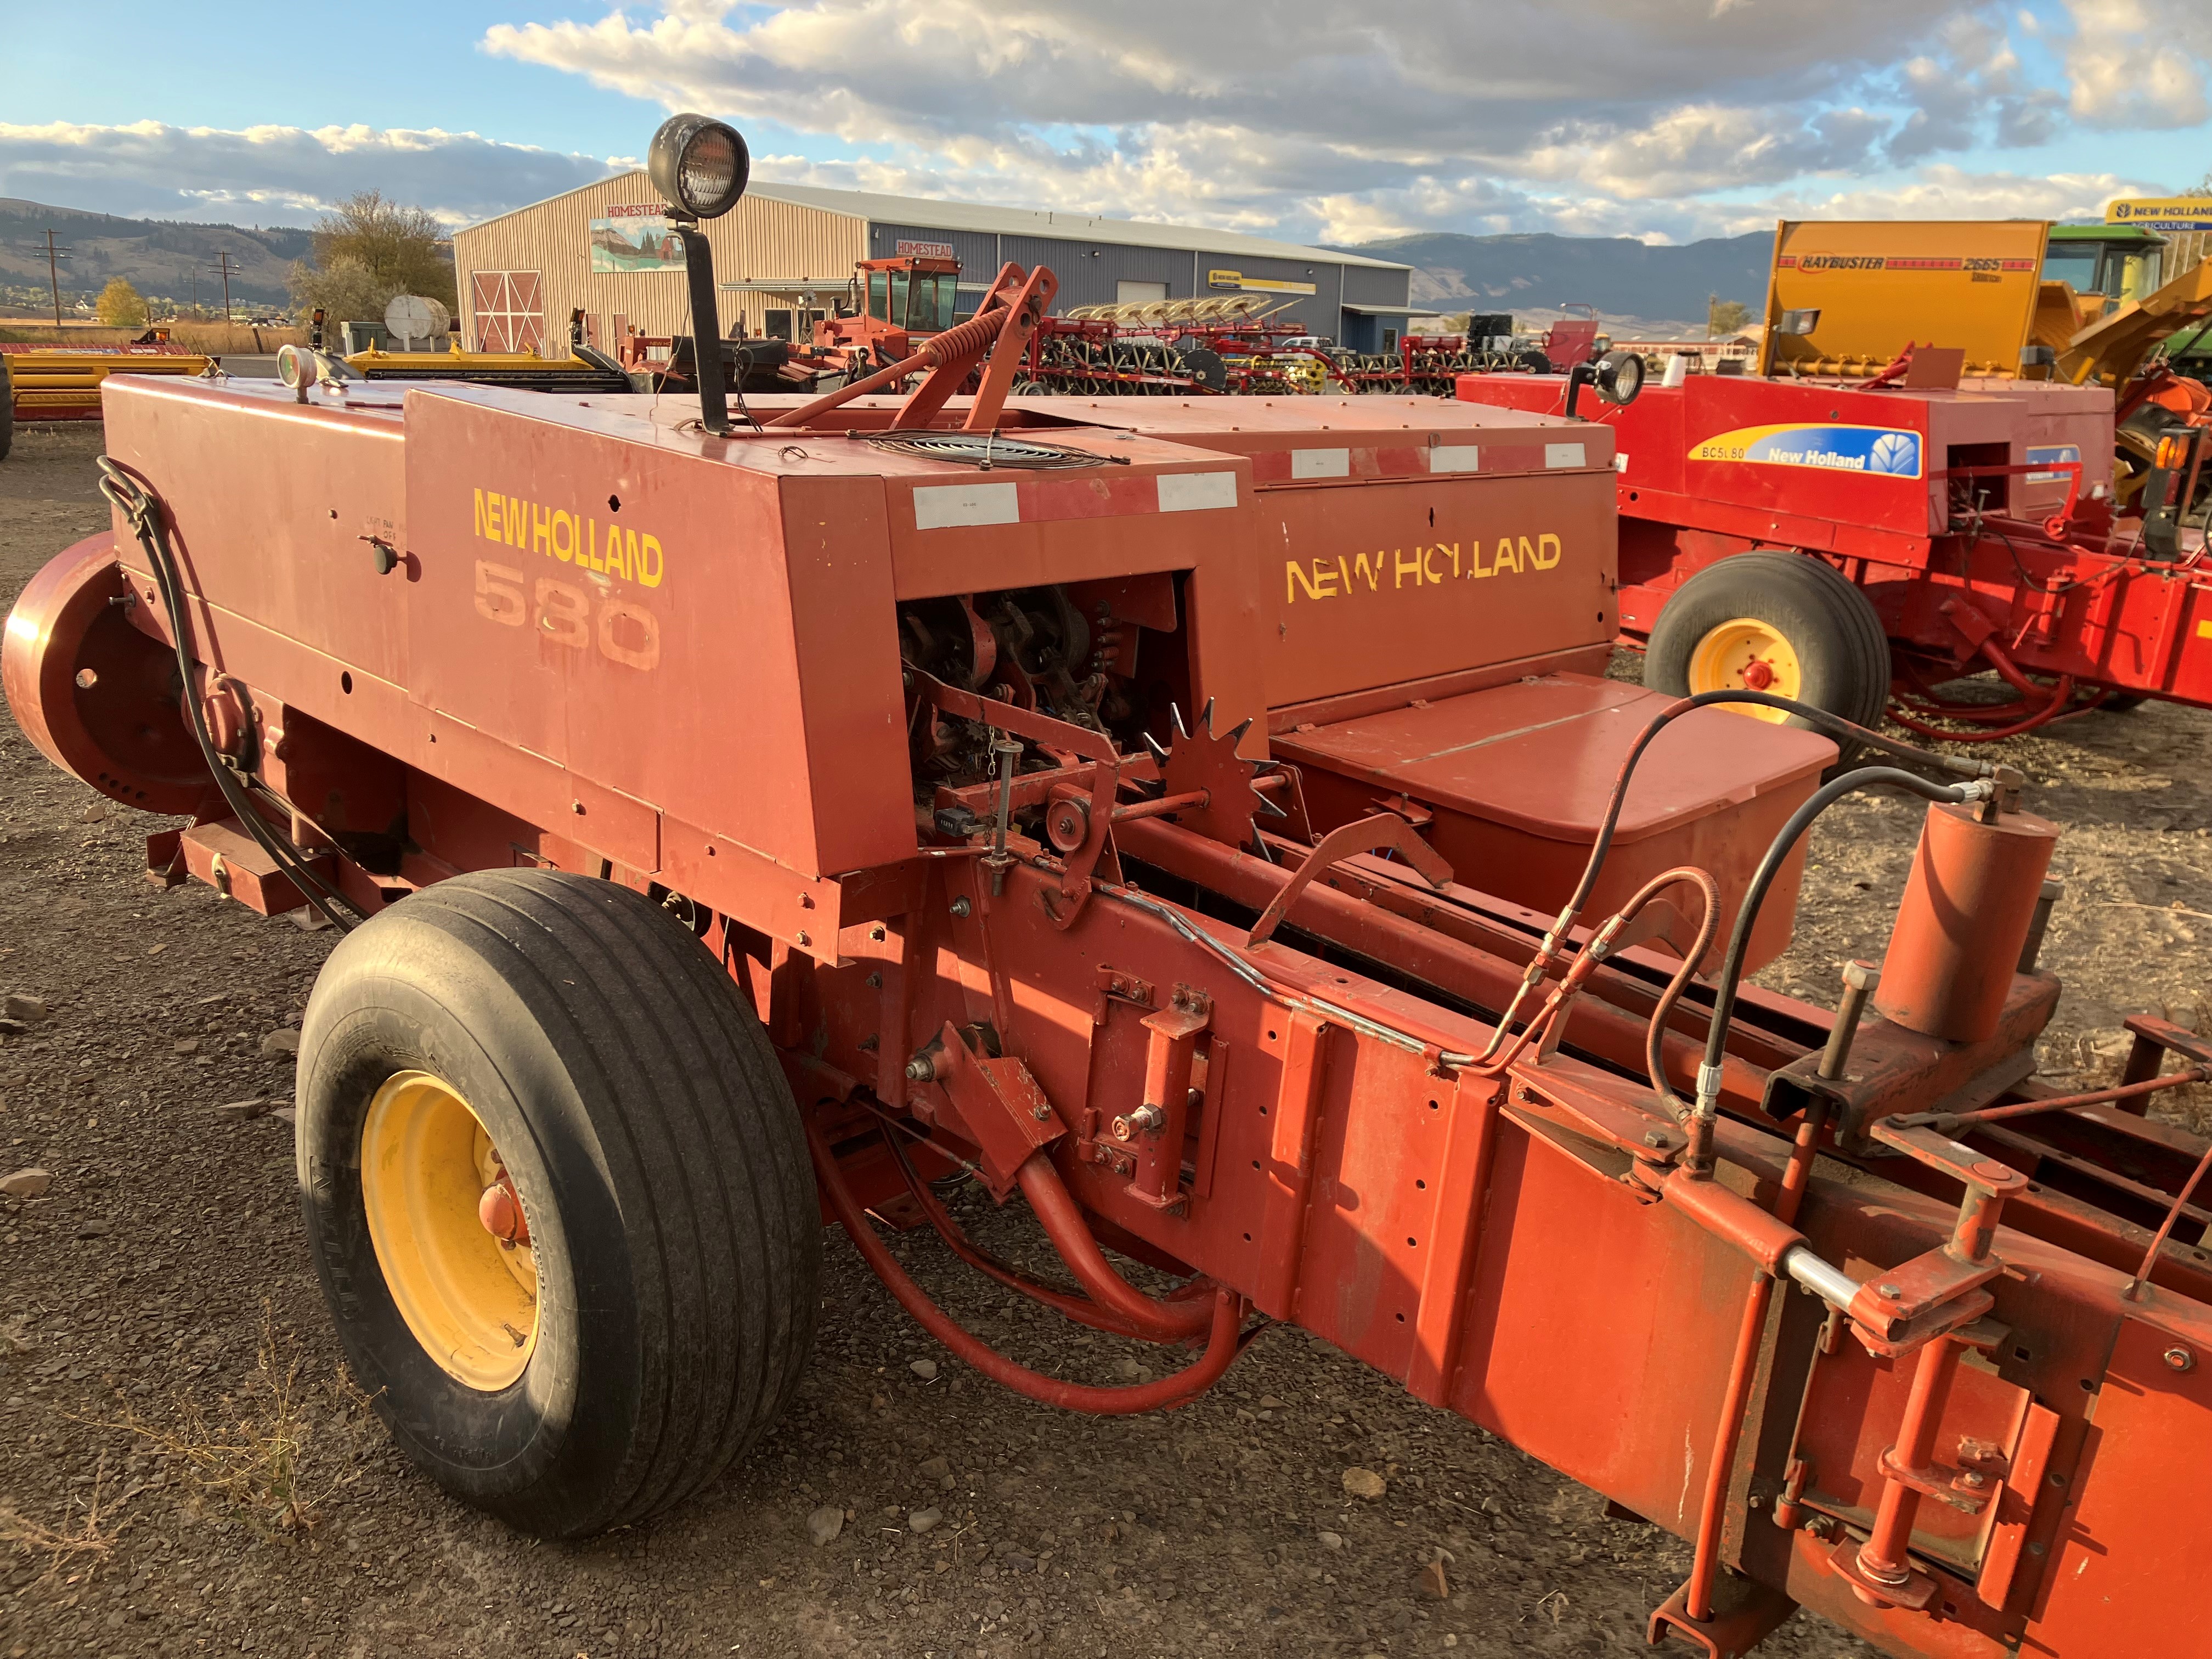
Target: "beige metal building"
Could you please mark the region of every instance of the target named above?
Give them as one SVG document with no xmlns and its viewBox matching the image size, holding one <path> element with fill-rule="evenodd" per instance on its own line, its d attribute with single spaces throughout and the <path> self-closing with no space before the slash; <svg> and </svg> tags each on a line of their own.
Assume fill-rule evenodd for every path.
<svg viewBox="0 0 2212 1659">
<path fill-rule="evenodd" d="M 790 337 L 799 307 L 845 295 L 855 261 L 912 252 L 959 259 L 963 315 L 1006 261 L 1050 266 L 1060 282 L 1054 309 L 1133 300 L 1175 299 L 1239 291 L 1265 293 L 1309 331 L 1362 351 L 1393 349 L 1406 319 L 1425 310 L 1408 303 L 1410 266 L 1258 237 L 1199 228 L 756 181 L 734 212 L 706 226 L 714 256 L 723 333 Z M 690 332 L 682 256 L 641 169 L 582 187 L 458 232 L 453 240 L 465 345 L 475 350 L 530 349 L 565 340 L 569 316 L 581 311 L 588 339 L 610 350 L 630 331 L 658 336 Z"/>
</svg>

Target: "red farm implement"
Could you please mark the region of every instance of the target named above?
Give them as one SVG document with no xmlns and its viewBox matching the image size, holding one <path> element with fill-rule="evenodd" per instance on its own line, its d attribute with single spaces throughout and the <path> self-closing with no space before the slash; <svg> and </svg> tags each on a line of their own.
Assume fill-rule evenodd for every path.
<svg viewBox="0 0 2212 1659">
<path fill-rule="evenodd" d="M 1867 722 L 1890 706 L 1899 722 L 1924 734 L 1978 739 L 2008 735 L 2112 703 L 2157 697 L 2212 708 L 2212 569 L 2206 566 L 2204 521 L 2212 497 L 2204 387 L 2166 370 L 2150 351 L 2163 331 L 2212 316 L 2212 266 L 2199 266 L 2157 294 L 2081 326 L 2070 290 L 2037 280 L 2044 227 L 1789 225 L 1780 236 L 1762 375 L 1692 375 L 1601 415 L 1619 435 L 1623 639 L 1648 649 L 1646 681 L 1659 689 L 1773 688 Z M 1559 381 L 1491 374 L 1462 377 L 1461 398 L 1535 412 L 1563 406 Z M 1993 671 L 2009 689 L 2008 702 L 1962 702 L 1934 689 L 1961 674 Z"/>
<path fill-rule="evenodd" d="M 1412 398 L 1006 401 L 1055 279 L 1008 265 L 974 318 L 836 393 L 754 399 L 758 427 L 732 422 L 710 361 L 700 403 L 300 378 L 297 388 L 116 378 L 106 389 L 114 530 L 68 551 L 26 589 L 5 633 L 6 693 L 33 742 L 112 797 L 193 819 L 149 844 L 153 879 L 201 878 L 264 912 L 315 904 L 346 929 L 312 996 L 299 1057 L 300 1187 L 311 1246 L 353 1370 L 415 1462 L 456 1494 L 534 1533 L 571 1536 L 647 1517 L 710 1482 L 775 1419 L 806 1358 L 826 1215 L 912 1316 L 984 1376 L 1079 1412 L 1165 1410 L 1209 1388 L 1273 1322 L 1296 1323 L 1695 1543 L 1694 1571 L 1652 1621 L 1709 1656 L 1744 1654 L 1801 1604 L 1895 1655 L 2092 1658 L 2164 1650 L 2191 1616 L 2212 1528 L 2198 1499 L 2212 1412 L 2204 1140 L 2142 1115 L 2158 1091 L 2212 1076 L 2212 1048 L 2144 1018 L 2121 1086 L 2061 1097 L 2031 1075 L 2060 987 L 2036 966 L 2055 829 L 2021 808 L 2018 776 L 1806 715 L 1818 732 L 1729 719 L 1730 704 L 1805 708 L 1747 690 L 1681 701 L 1595 678 L 1616 629 L 1613 430 L 1602 423 Z M 1929 803 L 1914 872 L 1881 967 L 1849 966 L 1835 1013 L 1742 982 L 1787 937 L 1808 824 L 1842 793 L 1875 786 Z M 1040 1374 L 978 1342 L 880 1241 L 891 1224 L 933 1227 L 951 1255 L 1083 1323 L 1187 1352 L 1183 1368 L 1124 1389 Z M 961 1234 L 932 1183 L 960 1175 L 1029 1205 L 1066 1268 L 1049 1284 L 997 1262 Z M 735 132 L 680 117 L 654 145 L 654 179 L 678 215 L 727 210 Z M 1871 742 L 1897 763 L 1820 782 L 1838 740 Z M 1106 1249 L 1175 1276 L 1163 1296 L 1127 1279 Z"/>
</svg>

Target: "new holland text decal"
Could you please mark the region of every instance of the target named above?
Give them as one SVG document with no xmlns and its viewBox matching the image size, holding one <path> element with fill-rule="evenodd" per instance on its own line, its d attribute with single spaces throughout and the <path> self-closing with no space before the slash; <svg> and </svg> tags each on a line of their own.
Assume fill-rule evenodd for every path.
<svg viewBox="0 0 2212 1659">
<path fill-rule="evenodd" d="M 1709 437 L 1689 451 L 1689 459 L 1793 466 L 1911 478 L 1923 477 L 1922 439 L 1916 432 L 1875 426 L 1820 424 L 1777 424 L 1740 428 Z"/>
</svg>

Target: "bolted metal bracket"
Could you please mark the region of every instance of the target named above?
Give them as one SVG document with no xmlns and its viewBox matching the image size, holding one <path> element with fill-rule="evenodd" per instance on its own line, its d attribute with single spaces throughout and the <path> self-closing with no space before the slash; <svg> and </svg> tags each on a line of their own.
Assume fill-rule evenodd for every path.
<svg viewBox="0 0 2212 1659">
<path fill-rule="evenodd" d="M 1714 1586 L 1713 1606 L 1708 1618 L 1693 1619 L 1687 1610 L 1688 1583 L 1680 1586 L 1650 1615 L 1646 1633 L 1648 1645 L 1658 1647 L 1671 1635 L 1693 1644 L 1710 1659 L 1741 1659 L 1796 1613 L 1799 1604 L 1781 1591 L 1732 1572 L 1723 1572 Z"/>
<path fill-rule="evenodd" d="M 1038 1084 L 1018 1057 L 997 1058 L 970 1048 L 959 1030 L 948 1022 L 928 1049 L 929 1079 L 943 1088 L 950 1109 L 939 1115 L 944 1126 L 978 1146 L 983 1179 L 995 1198 L 1002 1203 L 1013 1189 L 1018 1170 L 1030 1157 L 1067 1132 Z"/>
</svg>

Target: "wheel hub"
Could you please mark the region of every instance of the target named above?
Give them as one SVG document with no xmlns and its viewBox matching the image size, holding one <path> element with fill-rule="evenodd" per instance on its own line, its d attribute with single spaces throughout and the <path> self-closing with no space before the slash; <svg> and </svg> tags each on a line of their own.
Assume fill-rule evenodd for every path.
<svg viewBox="0 0 2212 1659">
<path fill-rule="evenodd" d="M 389 1078 L 373 1097 L 362 1133 L 362 1177 L 364 1206 L 376 1257 L 397 1310 L 424 1351 L 456 1381 L 482 1392 L 512 1385 L 527 1366 L 537 1332 L 538 1276 L 523 1204 L 490 1137 L 458 1091 L 430 1073 L 410 1070 Z"/>
<path fill-rule="evenodd" d="M 1726 690 L 1752 690 L 1793 698 L 1803 696 L 1803 673 L 1798 653 L 1788 637 L 1776 625 L 1757 617 L 1738 617 L 1717 624 L 1699 639 L 1690 655 L 1687 679 L 1692 695 Z M 1789 719 L 1785 711 L 1745 705 L 1729 707 L 1731 711 L 1778 724 Z"/>
</svg>

